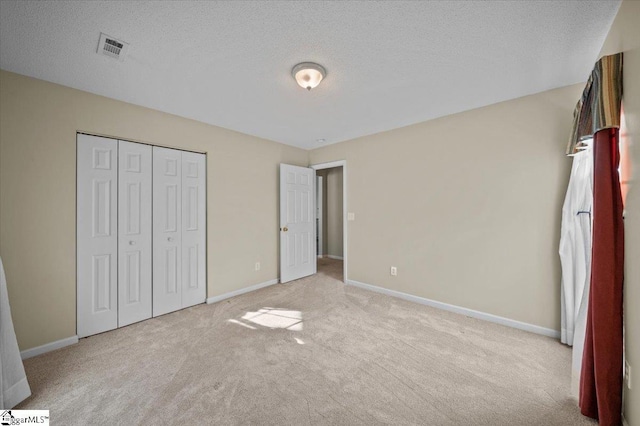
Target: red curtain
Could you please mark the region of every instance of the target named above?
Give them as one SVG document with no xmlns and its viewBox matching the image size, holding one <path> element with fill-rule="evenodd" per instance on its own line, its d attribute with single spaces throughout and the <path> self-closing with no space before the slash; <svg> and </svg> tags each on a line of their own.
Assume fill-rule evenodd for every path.
<svg viewBox="0 0 640 426">
<path fill-rule="evenodd" d="M 618 172 L 619 157 L 618 136 L 618 129 L 611 128 L 601 130 L 594 135 L 593 237 L 592 250 L 591 282 L 580 386 L 579 405 L 583 414 L 599 420 L 600 425 L 619 426 L 621 422 L 623 359 L 623 288 L 624 242 L 623 207 Z"/>
</svg>

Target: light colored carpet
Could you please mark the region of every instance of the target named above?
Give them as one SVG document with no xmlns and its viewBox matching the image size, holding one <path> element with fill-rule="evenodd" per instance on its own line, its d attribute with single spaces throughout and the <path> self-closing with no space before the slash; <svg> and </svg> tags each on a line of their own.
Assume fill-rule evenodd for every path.
<svg viewBox="0 0 640 426">
<path fill-rule="evenodd" d="M 85 339 L 78 344 L 25 361 L 25 367 L 34 395 L 17 408 L 50 409 L 52 424 L 343 424 L 500 425 L 595 425 L 583 416 L 569 396 L 570 350 L 555 340 L 343 285 L 341 261 L 322 259 L 318 275 L 282 285 L 277 285 L 212 305 L 198 306 Z"/>
</svg>

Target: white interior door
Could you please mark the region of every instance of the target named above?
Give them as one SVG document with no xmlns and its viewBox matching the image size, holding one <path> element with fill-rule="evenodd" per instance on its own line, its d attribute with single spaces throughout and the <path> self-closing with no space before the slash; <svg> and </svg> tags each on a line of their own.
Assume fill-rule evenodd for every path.
<svg viewBox="0 0 640 426">
<path fill-rule="evenodd" d="M 152 195 L 152 148 L 148 145 L 123 141 L 119 141 L 118 154 L 119 158 L 118 167 L 118 278 L 118 326 L 122 327 L 151 317 L 152 313 L 152 224 Z"/>
<path fill-rule="evenodd" d="M 158 147 L 153 147 L 153 317 L 180 309 L 182 305 L 181 237 L 182 217 L 182 182 L 182 162 L 181 151 L 177 150 Z"/>
<path fill-rule="evenodd" d="M 78 134 L 77 139 L 77 333 L 80 338 L 117 328 L 118 324 L 117 280 L 118 219 L 117 214 L 118 148 L 117 141 L 112 139 Z"/>
<path fill-rule="evenodd" d="M 206 296 L 206 202 L 206 166 L 205 155 L 183 151 L 182 156 L 182 308 L 205 302 Z"/>
<path fill-rule="evenodd" d="M 313 169 L 284 164 L 280 164 L 280 282 L 284 283 L 316 273 L 316 249 L 315 198 L 315 173 Z"/>
</svg>

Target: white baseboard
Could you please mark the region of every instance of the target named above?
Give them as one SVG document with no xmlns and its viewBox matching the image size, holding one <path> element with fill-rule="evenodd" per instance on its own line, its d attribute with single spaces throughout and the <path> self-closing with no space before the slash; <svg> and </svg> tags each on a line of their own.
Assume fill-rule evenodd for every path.
<svg viewBox="0 0 640 426">
<path fill-rule="evenodd" d="M 24 360 L 30 358 L 55 350 L 74 344 L 78 343 L 78 336 L 72 336 L 67 338 L 48 343 L 37 347 L 21 351 L 21 358 Z M 205 301 L 209 304 L 215 303 L 232 297 L 260 289 L 272 285 L 276 284 L 280 281 L 277 278 L 269 281 L 258 284 L 218 296 L 209 298 Z"/>
<path fill-rule="evenodd" d="M 21 352 L 21 357 L 23 360 L 37 356 L 45 353 L 78 343 L 78 336 L 76 335 L 49 343 L 36 347 L 22 351 Z"/>
<path fill-rule="evenodd" d="M 317 255 L 317 258 L 321 258 L 325 257 L 321 254 Z"/>
<path fill-rule="evenodd" d="M 413 302 L 479 319 L 518 329 L 550 337 L 557 338 L 561 337 L 559 331 L 503 317 L 437 301 L 405 293 L 352 280 L 347 280 L 347 284 L 355 286 L 363 289 L 372 291 L 399 298 Z"/>
<path fill-rule="evenodd" d="M 274 279 L 268 281 L 244 288 L 230 292 L 217 296 L 211 297 L 206 299 L 206 304 L 211 304 L 234 297 L 240 295 L 260 289 L 266 287 L 279 283 L 279 279 Z"/>
<path fill-rule="evenodd" d="M 625 426 L 629 426 L 629 425 L 624 416 L 623 414 L 622 419 L 622 425 Z"/>
<path fill-rule="evenodd" d="M 329 255 L 325 255 L 325 257 L 327 257 L 331 259 L 340 260 L 344 260 L 342 256 Z"/>
</svg>

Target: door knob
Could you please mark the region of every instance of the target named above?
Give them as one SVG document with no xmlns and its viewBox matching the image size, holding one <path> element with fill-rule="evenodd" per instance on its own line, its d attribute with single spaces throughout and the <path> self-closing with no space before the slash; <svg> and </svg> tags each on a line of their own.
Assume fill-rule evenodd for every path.
<svg viewBox="0 0 640 426">
<path fill-rule="evenodd" d="M 174 239 L 172 237 L 168 237 L 167 240 L 167 241 L 172 242 Z"/>
<path fill-rule="evenodd" d="M 283 227 L 285 228 L 281 228 L 281 229 L 283 232 L 287 232 L 288 231 L 288 227 Z"/>
<path fill-rule="evenodd" d="M 129 241 L 129 245 L 133 245 L 132 246 L 136 244 L 136 242 L 134 241 Z"/>
</svg>

